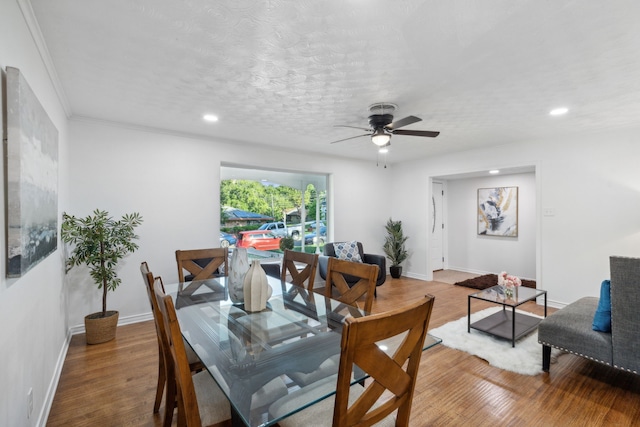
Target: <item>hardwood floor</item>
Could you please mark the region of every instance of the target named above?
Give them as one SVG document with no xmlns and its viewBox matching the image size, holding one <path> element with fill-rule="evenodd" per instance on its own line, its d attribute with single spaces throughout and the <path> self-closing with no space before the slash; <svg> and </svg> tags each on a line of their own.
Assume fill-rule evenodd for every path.
<svg viewBox="0 0 640 427">
<path fill-rule="evenodd" d="M 563 355 L 551 366 L 551 373 L 534 376 L 524 376 L 494 368 L 475 356 L 440 345 L 423 354 L 411 415 L 411 426 L 492 426 L 501 425 L 554 426 L 631 426 L 640 423 L 640 377 L 604 366 L 573 355 Z M 146 322 L 119 327 L 116 341 L 87 347 L 83 335 L 73 336 L 49 417 L 47 426 L 161 426 L 161 415 L 152 413 L 157 376 L 157 347 L 153 322 Z M 384 311 L 427 293 L 436 297 L 429 328 L 434 328 L 466 315 L 468 294 L 473 290 L 441 282 L 428 282 L 405 278 L 388 280 L 378 289 L 374 312 Z M 544 308 L 528 302 L 521 308 L 541 315 Z M 480 302 L 474 302 L 474 311 L 491 306 Z"/>
</svg>

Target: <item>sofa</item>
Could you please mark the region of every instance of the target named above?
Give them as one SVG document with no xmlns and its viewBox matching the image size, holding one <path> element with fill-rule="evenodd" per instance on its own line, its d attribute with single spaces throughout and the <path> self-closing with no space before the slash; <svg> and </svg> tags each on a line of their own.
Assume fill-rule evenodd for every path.
<svg viewBox="0 0 640 427">
<path fill-rule="evenodd" d="M 611 256 L 610 261 L 610 285 L 608 294 L 602 292 L 600 298 L 592 297 L 584 297 L 559 310 L 541 321 L 538 327 L 538 340 L 542 345 L 542 366 L 544 371 L 549 372 L 551 348 L 556 348 L 609 366 L 636 374 L 640 373 L 640 299 L 640 258 L 634 258 Z M 594 330 L 598 322 L 594 322 L 597 309 L 599 317 L 607 308 L 606 299 L 610 294 L 610 332 Z"/>
<path fill-rule="evenodd" d="M 362 242 L 356 242 L 361 261 L 365 263 L 378 265 L 379 268 L 378 275 L 376 282 L 376 286 L 382 285 L 386 279 L 386 258 L 382 255 L 364 253 Z M 319 273 L 322 279 L 326 281 L 328 261 L 329 257 L 336 257 L 335 245 L 346 242 L 334 242 L 332 243 L 326 243 L 324 247 L 324 255 L 319 257 L 318 262 L 318 267 Z M 358 282 L 356 278 L 351 282 L 346 276 L 347 283 L 350 284 Z"/>
</svg>

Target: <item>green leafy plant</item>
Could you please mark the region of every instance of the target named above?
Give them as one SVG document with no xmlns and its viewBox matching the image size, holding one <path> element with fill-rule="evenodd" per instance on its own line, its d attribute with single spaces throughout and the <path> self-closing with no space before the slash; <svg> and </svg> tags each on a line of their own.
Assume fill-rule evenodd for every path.
<svg viewBox="0 0 640 427">
<path fill-rule="evenodd" d="M 103 289 L 102 306 L 102 318 L 107 316 L 106 302 L 108 290 L 113 291 L 120 285 L 121 281 L 116 272 L 118 262 L 128 254 L 138 249 L 138 245 L 133 241 L 139 237 L 134 233 L 134 229 L 142 223 L 142 218 L 138 213 L 126 214 L 119 220 L 112 219 L 107 212 L 96 209 L 93 213 L 85 218 L 78 218 L 63 212 L 63 220 L 61 228 L 61 238 L 63 242 L 75 246 L 66 262 L 66 273 L 75 266 L 86 265 L 90 270 L 90 274 L 99 289 Z"/>
<path fill-rule="evenodd" d="M 391 262 L 392 266 L 398 266 L 407 259 L 408 253 L 405 248 L 405 243 L 408 237 L 403 235 L 402 225 L 402 221 L 393 221 L 390 217 L 386 224 L 385 228 L 387 232 L 387 236 L 385 238 L 385 242 L 383 246 L 383 250 L 386 256 Z"/>
<path fill-rule="evenodd" d="M 286 236 L 281 239 L 279 246 L 283 253 L 286 249 L 293 250 L 294 246 L 294 241 L 293 237 L 289 236 Z"/>
</svg>

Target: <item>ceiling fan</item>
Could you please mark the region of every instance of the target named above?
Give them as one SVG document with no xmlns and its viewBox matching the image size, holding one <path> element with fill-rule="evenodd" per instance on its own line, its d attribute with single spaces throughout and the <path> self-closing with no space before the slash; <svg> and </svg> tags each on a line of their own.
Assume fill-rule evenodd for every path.
<svg viewBox="0 0 640 427">
<path fill-rule="evenodd" d="M 333 127 L 345 127 L 359 129 L 367 131 L 367 133 L 331 142 L 331 144 L 357 138 L 364 136 L 370 136 L 372 141 L 376 146 L 381 147 L 390 146 L 391 135 L 404 135 L 426 137 L 437 137 L 440 132 L 434 131 L 409 130 L 399 129 L 400 128 L 423 120 L 414 116 L 409 116 L 394 122 L 392 114 L 397 107 L 395 104 L 385 103 L 374 104 L 369 107 L 369 111 L 371 114 L 368 118 L 370 128 L 364 128 L 345 125 L 336 125 Z"/>
</svg>

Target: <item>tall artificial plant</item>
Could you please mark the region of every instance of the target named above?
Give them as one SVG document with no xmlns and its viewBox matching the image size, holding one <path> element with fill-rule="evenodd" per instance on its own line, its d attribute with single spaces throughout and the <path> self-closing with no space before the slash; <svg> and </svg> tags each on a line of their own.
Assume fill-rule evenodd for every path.
<svg viewBox="0 0 640 427">
<path fill-rule="evenodd" d="M 133 241 L 139 237 L 134 233 L 134 229 L 142 223 L 142 218 L 138 213 L 126 214 L 119 220 L 115 220 L 109 216 L 108 212 L 96 209 L 93 213 L 85 218 L 78 218 L 63 212 L 63 220 L 61 228 L 61 238 L 63 242 L 74 245 L 72 252 L 66 262 L 66 273 L 75 266 L 85 264 L 90 270 L 90 274 L 99 289 L 103 289 L 102 306 L 102 318 L 107 316 L 106 300 L 108 291 L 113 291 L 120 285 L 121 281 L 116 272 L 118 262 L 128 254 L 138 249 L 138 245 Z"/>
<path fill-rule="evenodd" d="M 387 236 L 385 238 L 385 242 L 383 246 L 383 250 L 387 258 L 390 260 L 393 267 L 400 266 L 401 263 L 407 259 L 408 253 L 405 247 L 405 243 L 408 237 L 403 235 L 402 222 L 400 221 L 393 221 L 390 217 L 386 224 L 385 228 L 387 232 Z"/>
</svg>

